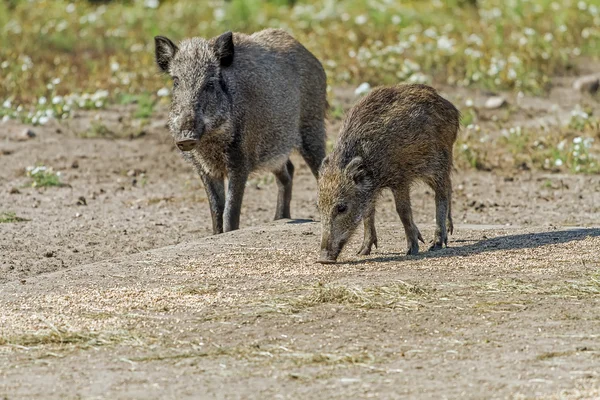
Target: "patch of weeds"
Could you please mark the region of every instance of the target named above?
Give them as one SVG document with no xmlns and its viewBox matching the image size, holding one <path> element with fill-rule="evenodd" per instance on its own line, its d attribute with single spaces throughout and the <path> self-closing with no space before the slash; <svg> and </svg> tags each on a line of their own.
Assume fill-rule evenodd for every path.
<svg viewBox="0 0 600 400">
<path fill-rule="evenodd" d="M 273 174 L 263 174 L 265 175 L 251 179 L 248 183 L 253 186 L 259 186 L 257 187 L 263 186 L 267 186 L 272 184 L 275 182 L 275 178 Z"/>
<path fill-rule="evenodd" d="M 133 116 L 138 119 L 147 119 L 151 117 L 153 113 L 156 102 L 156 98 L 146 93 L 136 97 L 137 108 Z"/>
<path fill-rule="evenodd" d="M 379 309 L 386 308 L 393 309 L 398 308 L 413 309 L 421 305 L 416 299 L 422 298 L 426 295 L 426 291 L 422 288 L 402 282 L 387 286 L 378 286 L 367 288 L 352 287 L 341 285 L 329 285 L 320 283 L 308 294 L 300 298 L 291 305 L 296 309 L 314 306 L 325 303 L 329 303 L 347 305 L 368 309 Z"/>
<path fill-rule="evenodd" d="M 92 139 L 97 138 L 107 138 L 114 137 L 114 132 L 109 129 L 106 125 L 101 122 L 92 120 L 91 124 L 89 129 L 81 134 L 80 137 Z"/>
<path fill-rule="evenodd" d="M 600 172 L 600 159 L 597 153 L 597 148 L 593 148 L 594 138 L 578 136 L 571 138 L 565 138 L 566 133 L 560 130 L 556 132 L 547 132 L 543 130 L 526 130 L 521 127 L 515 127 L 503 130 L 502 137 L 495 147 L 498 152 L 505 148 L 514 160 L 515 165 L 529 164 L 536 168 L 559 171 L 565 169 L 575 173 L 595 173 Z"/>
<path fill-rule="evenodd" d="M 600 132 L 600 119 L 593 116 L 593 109 L 590 107 L 582 108 L 581 106 L 577 105 L 573 111 L 571 112 L 571 116 L 568 127 L 576 131 L 581 132 L 591 132 L 596 133 Z"/>
<path fill-rule="evenodd" d="M 338 104 L 336 104 L 330 108 L 329 115 L 333 120 L 342 120 L 344 116 L 344 109 L 342 105 Z"/>
<path fill-rule="evenodd" d="M 29 221 L 30 220 L 20 217 L 19 217 L 13 212 L 0 212 L 0 223 L 12 223 Z"/>
<path fill-rule="evenodd" d="M 26 172 L 27 176 L 31 178 L 32 181 L 31 186 L 34 187 L 46 187 L 63 186 L 60 180 L 60 172 L 54 172 L 51 167 L 41 166 L 37 166 L 35 167 L 27 167 Z"/>
</svg>

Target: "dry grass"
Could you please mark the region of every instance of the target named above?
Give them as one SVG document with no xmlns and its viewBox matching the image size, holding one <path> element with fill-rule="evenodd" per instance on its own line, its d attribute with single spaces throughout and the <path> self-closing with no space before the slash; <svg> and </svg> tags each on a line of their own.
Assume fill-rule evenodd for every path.
<svg viewBox="0 0 600 400">
<path fill-rule="evenodd" d="M 406 283 L 406 282 L 399 281 L 390 285 L 362 288 L 354 286 L 319 284 L 308 293 L 292 303 L 292 307 L 297 310 L 314 306 L 326 303 L 344 305 L 361 308 L 370 309 L 394 309 L 398 308 L 407 309 L 414 309 L 423 305 L 419 300 L 427 298 L 427 291 L 423 288 Z"/>
</svg>

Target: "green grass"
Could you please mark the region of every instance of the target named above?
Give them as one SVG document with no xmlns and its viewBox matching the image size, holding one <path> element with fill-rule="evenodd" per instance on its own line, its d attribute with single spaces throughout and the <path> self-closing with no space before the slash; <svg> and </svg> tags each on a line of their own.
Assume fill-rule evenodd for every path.
<svg viewBox="0 0 600 400">
<path fill-rule="evenodd" d="M 50 168 L 43 166 L 37 166 L 35 167 L 31 167 L 27 169 L 27 175 L 31 180 L 31 186 L 36 188 L 43 187 L 51 187 L 64 186 L 60 179 L 60 173 L 54 171 Z"/>
<path fill-rule="evenodd" d="M 21 217 L 19 217 L 13 212 L 0 212 L 0 223 L 7 223 L 24 222 L 29 220 Z"/>
</svg>

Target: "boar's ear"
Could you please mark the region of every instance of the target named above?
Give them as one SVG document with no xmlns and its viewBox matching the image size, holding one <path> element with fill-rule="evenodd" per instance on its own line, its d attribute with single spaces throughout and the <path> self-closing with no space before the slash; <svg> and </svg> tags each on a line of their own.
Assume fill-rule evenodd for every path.
<svg viewBox="0 0 600 400">
<path fill-rule="evenodd" d="M 319 172 L 322 172 L 324 168 L 326 168 L 330 163 L 331 159 L 330 155 L 327 155 L 322 161 L 320 166 L 319 168 Z"/>
<path fill-rule="evenodd" d="M 358 156 L 353 158 L 345 168 L 345 173 L 359 186 L 367 186 L 370 182 L 370 175 L 363 161 L 362 157 Z"/>
<path fill-rule="evenodd" d="M 214 47 L 215 52 L 220 61 L 220 65 L 224 67 L 228 67 L 232 64 L 234 56 L 234 51 L 233 34 L 230 30 L 216 38 L 215 42 Z"/>
<path fill-rule="evenodd" d="M 169 69 L 170 64 L 178 49 L 176 45 L 172 41 L 166 37 L 162 36 L 155 36 L 155 54 L 156 62 L 161 72 L 167 73 Z"/>
</svg>

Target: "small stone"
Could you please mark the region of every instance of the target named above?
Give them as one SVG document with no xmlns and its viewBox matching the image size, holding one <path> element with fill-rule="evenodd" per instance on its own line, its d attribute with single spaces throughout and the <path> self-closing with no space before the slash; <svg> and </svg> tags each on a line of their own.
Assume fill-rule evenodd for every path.
<svg viewBox="0 0 600 400">
<path fill-rule="evenodd" d="M 50 258 L 54 257 L 55 253 L 54 251 L 47 251 L 44 253 L 44 257 L 49 258 Z"/>
<path fill-rule="evenodd" d="M 76 204 L 76 205 L 87 206 L 87 202 L 84 196 L 80 196 L 77 201 Z"/>
<path fill-rule="evenodd" d="M 20 283 L 24 285 L 25 283 L 26 285 L 26 281 L 27 280 L 24 279 L 20 280 Z"/>
<path fill-rule="evenodd" d="M 574 89 L 582 92 L 586 92 L 592 94 L 596 93 L 600 87 L 600 77 L 593 75 L 589 75 L 587 76 L 583 76 L 574 81 L 573 86 Z"/>
<path fill-rule="evenodd" d="M 75 216 L 77 218 L 81 217 L 83 215 L 80 213 L 76 213 Z"/>
<path fill-rule="evenodd" d="M 488 109 L 497 109 L 502 107 L 507 104 L 506 100 L 503 97 L 499 96 L 494 96 L 489 98 L 488 98 L 485 103 L 485 107 Z"/>
<path fill-rule="evenodd" d="M 10 189 L 9 194 L 18 194 L 22 193 L 17 189 L 19 188 L 14 187 Z"/>
<path fill-rule="evenodd" d="M 79 168 L 79 164 L 77 160 L 76 160 L 71 164 L 71 168 L 75 169 Z"/>
<path fill-rule="evenodd" d="M 25 128 L 21 133 L 19 137 L 19 140 L 23 141 L 31 139 L 36 137 L 36 135 L 34 131 L 28 128 Z"/>
</svg>

